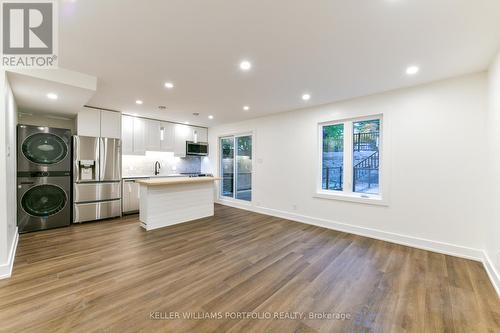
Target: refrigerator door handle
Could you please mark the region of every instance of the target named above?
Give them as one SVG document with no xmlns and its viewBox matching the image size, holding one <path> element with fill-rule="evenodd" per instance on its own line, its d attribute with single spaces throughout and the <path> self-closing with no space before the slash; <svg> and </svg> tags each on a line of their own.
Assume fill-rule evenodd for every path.
<svg viewBox="0 0 500 333">
<path fill-rule="evenodd" d="M 106 156 L 106 146 L 104 141 L 105 139 L 101 137 L 100 139 L 99 137 L 99 163 L 100 169 L 99 180 L 103 182 L 105 170 Z"/>
<path fill-rule="evenodd" d="M 100 180 L 101 176 L 101 160 L 100 156 L 101 156 L 100 152 L 101 148 L 101 141 L 100 137 L 97 141 L 95 149 L 95 153 L 96 169 L 96 180 Z"/>
</svg>

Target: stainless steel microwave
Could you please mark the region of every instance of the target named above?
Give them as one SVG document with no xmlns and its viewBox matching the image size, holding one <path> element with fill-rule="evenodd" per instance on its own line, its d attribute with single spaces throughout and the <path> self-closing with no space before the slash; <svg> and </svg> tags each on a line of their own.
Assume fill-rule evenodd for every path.
<svg viewBox="0 0 500 333">
<path fill-rule="evenodd" d="M 186 155 L 203 156 L 208 156 L 208 143 L 200 142 L 197 143 L 193 142 L 186 142 Z"/>
</svg>

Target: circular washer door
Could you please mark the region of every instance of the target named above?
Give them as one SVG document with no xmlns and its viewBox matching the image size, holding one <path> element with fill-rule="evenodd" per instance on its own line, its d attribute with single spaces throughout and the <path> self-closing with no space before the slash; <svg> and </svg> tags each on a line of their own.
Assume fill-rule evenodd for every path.
<svg viewBox="0 0 500 333">
<path fill-rule="evenodd" d="M 67 145 L 59 136 L 49 133 L 38 133 L 30 136 L 23 142 L 22 147 L 23 155 L 32 162 L 45 165 L 56 164 L 65 158 L 68 152 Z"/>
<path fill-rule="evenodd" d="M 54 185 L 38 185 L 28 190 L 23 196 L 21 202 L 21 206 L 29 215 L 37 217 L 47 217 L 55 214 L 62 210 L 66 204 L 67 199 L 66 193 L 60 188 Z"/>
</svg>

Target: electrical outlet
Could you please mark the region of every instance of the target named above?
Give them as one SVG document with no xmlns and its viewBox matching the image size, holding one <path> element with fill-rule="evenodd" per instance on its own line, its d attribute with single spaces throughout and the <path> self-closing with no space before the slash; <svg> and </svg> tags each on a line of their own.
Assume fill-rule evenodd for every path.
<svg viewBox="0 0 500 333">
<path fill-rule="evenodd" d="M 297 210 L 297 206 L 298 205 L 294 204 L 293 203 L 292 208 L 295 212 Z"/>
</svg>

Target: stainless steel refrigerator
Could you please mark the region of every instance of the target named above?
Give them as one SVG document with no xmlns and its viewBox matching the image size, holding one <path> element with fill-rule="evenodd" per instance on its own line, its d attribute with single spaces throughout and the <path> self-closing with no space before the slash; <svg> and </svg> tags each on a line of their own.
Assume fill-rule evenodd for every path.
<svg viewBox="0 0 500 333">
<path fill-rule="evenodd" d="M 121 216 L 121 140 L 108 138 L 77 136 L 73 136 L 73 223 L 79 223 Z"/>
</svg>

